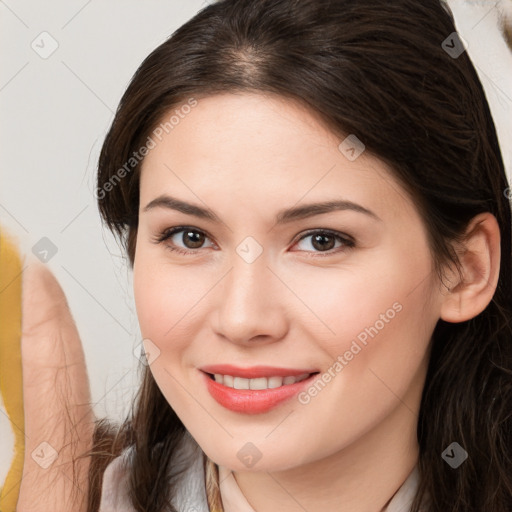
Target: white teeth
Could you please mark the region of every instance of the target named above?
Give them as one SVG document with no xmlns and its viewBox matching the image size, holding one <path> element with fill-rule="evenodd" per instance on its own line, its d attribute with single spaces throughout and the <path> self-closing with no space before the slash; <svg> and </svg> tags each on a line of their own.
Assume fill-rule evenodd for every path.
<svg viewBox="0 0 512 512">
<path fill-rule="evenodd" d="M 234 389 L 249 389 L 250 379 L 238 377 L 234 377 Z"/>
<path fill-rule="evenodd" d="M 283 378 L 281 377 L 271 377 L 269 378 L 268 379 L 268 387 L 270 388 L 274 388 L 282 386 L 283 382 Z"/>
<path fill-rule="evenodd" d="M 283 385 L 290 385 L 308 378 L 310 374 L 306 373 L 298 376 L 290 376 L 282 377 L 278 376 L 266 378 L 267 377 L 256 378 L 250 379 L 219 374 L 214 374 L 214 378 L 216 382 L 224 385 L 224 386 L 236 389 L 243 389 L 260 390 L 277 388 Z"/>
<path fill-rule="evenodd" d="M 262 377 L 264 378 L 259 378 L 249 379 L 249 385 L 251 390 L 260 390 L 265 389 L 269 386 L 267 386 L 268 381 L 267 378 Z"/>
</svg>

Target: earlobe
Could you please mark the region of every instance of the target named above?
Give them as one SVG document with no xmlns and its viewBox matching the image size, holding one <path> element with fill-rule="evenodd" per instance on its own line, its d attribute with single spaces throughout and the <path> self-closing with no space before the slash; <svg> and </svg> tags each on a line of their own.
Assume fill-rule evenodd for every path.
<svg viewBox="0 0 512 512">
<path fill-rule="evenodd" d="M 445 321 L 455 323 L 466 321 L 476 316 L 484 310 L 490 302 L 495 292 L 499 276 L 501 253 L 499 225 L 495 217 L 490 212 L 485 212 L 474 217 L 469 224 L 466 233 L 466 238 L 463 244 L 463 250 L 459 255 L 463 277 L 463 281 L 457 280 L 443 298 L 441 309 L 441 318 Z"/>
</svg>

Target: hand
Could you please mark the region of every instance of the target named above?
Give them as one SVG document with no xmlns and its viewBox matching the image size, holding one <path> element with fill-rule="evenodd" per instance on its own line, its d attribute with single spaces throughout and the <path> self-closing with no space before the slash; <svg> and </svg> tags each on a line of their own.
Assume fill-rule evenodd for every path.
<svg viewBox="0 0 512 512">
<path fill-rule="evenodd" d="M 23 274 L 22 295 L 22 337 L 21 342 L 25 427 L 25 449 L 23 475 L 17 509 L 18 512 L 85 512 L 87 507 L 89 457 L 75 458 L 91 449 L 95 417 L 91 405 L 89 385 L 81 342 L 64 294 L 56 279 L 46 266 L 34 260 L 29 262 Z"/>
</svg>

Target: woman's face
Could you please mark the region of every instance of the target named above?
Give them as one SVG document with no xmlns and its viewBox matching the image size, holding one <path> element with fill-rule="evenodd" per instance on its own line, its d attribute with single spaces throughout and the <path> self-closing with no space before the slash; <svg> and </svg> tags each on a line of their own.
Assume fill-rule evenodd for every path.
<svg viewBox="0 0 512 512">
<path fill-rule="evenodd" d="M 173 123 L 154 132 L 141 172 L 139 221 L 134 268 L 134 283 L 137 312 L 153 376 L 164 395 L 191 434 L 213 461 L 236 470 L 247 470 L 259 456 L 255 470 L 280 470 L 315 462 L 372 437 L 377 444 L 389 432 L 415 425 L 427 366 L 429 341 L 440 314 L 441 292 L 428 248 L 426 230 L 414 205 L 383 162 L 369 155 L 357 139 L 334 136 L 312 112 L 285 98 L 245 93 L 216 95 L 195 101 L 182 108 Z M 207 373 L 228 374 L 215 384 Z M 289 377 L 311 375 L 299 383 Z M 210 368 L 228 364 L 236 368 Z M 186 228 L 170 234 L 171 228 Z"/>
</svg>

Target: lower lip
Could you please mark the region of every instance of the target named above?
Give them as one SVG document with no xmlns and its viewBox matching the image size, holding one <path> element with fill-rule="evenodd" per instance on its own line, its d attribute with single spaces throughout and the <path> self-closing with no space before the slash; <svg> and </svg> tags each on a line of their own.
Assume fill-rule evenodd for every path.
<svg viewBox="0 0 512 512">
<path fill-rule="evenodd" d="M 302 381 L 276 388 L 261 390 L 240 390 L 228 387 L 221 384 L 210 378 L 208 374 L 202 372 L 205 379 L 208 390 L 212 397 L 221 405 L 231 411 L 248 414 L 257 414 L 266 412 L 299 393 L 305 387 L 311 384 L 311 382 L 318 374 L 313 374 Z"/>
</svg>

